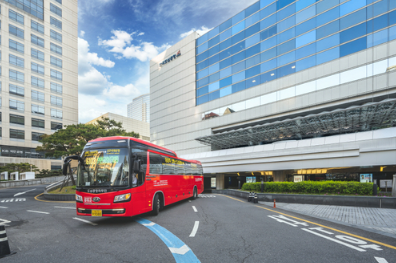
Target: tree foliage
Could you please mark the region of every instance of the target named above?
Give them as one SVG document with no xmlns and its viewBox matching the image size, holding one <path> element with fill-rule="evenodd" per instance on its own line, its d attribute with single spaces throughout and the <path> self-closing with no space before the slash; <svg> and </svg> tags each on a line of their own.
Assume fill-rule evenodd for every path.
<svg viewBox="0 0 396 263">
<path fill-rule="evenodd" d="M 61 129 L 50 135 L 43 135 L 39 141 L 43 144 L 37 147 L 35 151 L 45 151 L 47 156 L 52 156 L 56 158 L 66 156 L 80 154 L 88 141 L 101 137 L 116 136 L 125 136 L 138 138 L 140 134 L 133 132 L 126 132 L 122 126 L 122 122 L 119 122 L 102 117 L 102 119 L 97 121 L 97 124 L 81 124 L 65 125 L 65 129 Z"/>
<path fill-rule="evenodd" d="M 3 166 L 0 166 L 0 173 L 3 172 L 8 171 L 9 174 L 13 172 L 17 172 L 21 173 L 26 172 L 30 172 L 32 168 L 33 173 L 34 172 L 38 172 L 40 170 L 34 165 L 31 166 L 29 163 L 9 163 Z"/>
</svg>

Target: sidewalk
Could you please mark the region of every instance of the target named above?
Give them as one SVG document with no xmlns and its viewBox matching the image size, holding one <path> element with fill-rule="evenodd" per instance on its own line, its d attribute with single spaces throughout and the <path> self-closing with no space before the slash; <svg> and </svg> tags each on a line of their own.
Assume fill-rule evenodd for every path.
<svg viewBox="0 0 396 263">
<path fill-rule="evenodd" d="M 392 237 L 396 239 L 396 209 L 372 208 L 360 207 L 338 206 L 299 204 L 276 203 L 277 208 L 283 209 L 310 216 L 331 221 L 333 222 L 351 226 Z M 260 202 L 258 203 L 273 207 L 273 202 Z"/>
</svg>

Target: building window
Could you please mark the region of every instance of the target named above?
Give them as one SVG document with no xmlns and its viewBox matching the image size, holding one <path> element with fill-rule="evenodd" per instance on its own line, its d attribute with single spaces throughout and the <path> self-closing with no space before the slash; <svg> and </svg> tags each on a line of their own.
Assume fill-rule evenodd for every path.
<svg viewBox="0 0 396 263">
<path fill-rule="evenodd" d="M 62 0 L 54 0 L 57 2 L 61 4 L 62 4 Z"/>
<path fill-rule="evenodd" d="M 55 44 L 51 43 L 50 46 L 51 51 L 52 51 L 58 54 L 62 55 L 62 47 L 59 46 Z"/>
<path fill-rule="evenodd" d="M 9 108 L 12 109 L 22 111 L 24 111 L 24 102 L 16 100 L 10 99 L 9 102 Z"/>
<path fill-rule="evenodd" d="M 16 85 L 10 84 L 9 85 L 9 93 L 12 94 L 24 97 L 24 88 Z"/>
<path fill-rule="evenodd" d="M 55 122 L 51 122 L 51 130 L 57 130 L 62 129 L 62 123 Z"/>
<path fill-rule="evenodd" d="M 25 139 L 24 130 L 20 130 L 10 129 L 10 138 L 17 139 Z"/>
<path fill-rule="evenodd" d="M 18 71 L 12 70 L 10 68 L 9 73 L 9 78 L 10 78 L 17 81 L 24 82 L 24 73 Z"/>
<path fill-rule="evenodd" d="M 9 54 L 9 63 L 16 66 L 21 67 L 23 68 L 24 66 L 24 59 L 11 54 Z"/>
<path fill-rule="evenodd" d="M 43 92 L 39 92 L 39 91 L 32 90 L 31 93 L 33 101 L 34 100 L 44 102 L 45 100 L 45 96 Z"/>
<path fill-rule="evenodd" d="M 50 37 L 55 40 L 61 42 L 62 42 L 62 34 L 59 33 L 51 29 L 50 32 Z"/>
<path fill-rule="evenodd" d="M 24 39 L 24 30 L 10 24 L 9 25 L 9 33 L 16 36 L 21 38 Z"/>
<path fill-rule="evenodd" d="M 19 52 L 24 53 L 24 45 L 16 41 L 9 39 L 9 48 Z"/>
<path fill-rule="evenodd" d="M 45 114 L 45 110 L 44 106 L 43 106 L 32 104 L 32 113 L 43 115 Z"/>
<path fill-rule="evenodd" d="M 62 98 L 56 96 L 52 96 L 51 94 L 51 104 L 54 105 L 58 106 L 62 106 L 63 102 Z"/>
<path fill-rule="evenodd" d="M 32 47 L 31 52 L 32 57 L 37 59 L 40 60 L 44 61 L 44 53 L 40 51 L 33 48 Z"/>
<path fill-rule="evenodd" d="M 62 17 L 62 9 L 56 6 L 51 3 L 50 4 L 50 11 L 61 17 Z"/>
<path fill-rule="evenodd" d="M 10 115 L 10 123 L 22 125 L 26 124 L 24 122 L 24 116 L 17 115 L 11 114 Z"/>
<path fill-rule="evenodd" d="M 40 33 L 44 34 L 44 26 L 32 20 L 31 21 L 31 28 L 36 31 Z"/>
<path fill-rule="evenodd" d="M 54 78 L 62 81 L 62 72 L 56 71 L 58 70 L 51 69 L 51 78 Z"/>
<path fill-rule="evenodd" d="M 40 88 L 44 88 L 44 81 L 43 79 L 32 76 L 31 78 L 31 82 L 32 86 L 35 86 Z"/>
<path fill-rule="evenodd" d="M 55 18 L 51 16 L 50 19 L 50 24 L 53 25 L 58 28 L 62 30 L 62 22 Z"/>
<path fill-rule="evenodd" d="M 2 127 L 0 127 L 0 137 L 2 137 Z"/>
<path fill-rule="evenodd" d="M 6 0 L 5 1 L 14 6 L 20 8 L 38 18 L 42 20 L 45 18 L 43 16 L 44 10 L 43 0 L 16 0 L 18 1 L 12 0 Z"/>
<path fill-rule="evenodd" d="M 32 62 L 31 65 L 31 70 L 34 72 L 44 75 L 44 66 L 40 65 L 36 63 Z"/>
<path fill-rule="evenodd" d="M 9 18 L 19 23 L 24 24 L 24 16 L 10 9 L 9 10 Z"/>
<path fill-rule="evenodd" d="M 44 39 L 39 37 L 32 34 L 31 35 L 31 42 L 39 46 L 44 47 Z"/>
<path fill-rule="evenodd" d="M 58 58 L 51 56 L 51 64 L 58 67 L 62 68 L 62 60 Z"/>
<path fill-rule="evenodd" d="M 44 120 L 32 118 L 32 127 L 43 128 L 45 128 L 45 122 Z"/>
<path fill-rule="evenodd" d="M 56 92 L 62 94 L 62 85 L 56 83 L 52 83 L 51 81 L 51 91 Z"/>
<path fill-rule="evenodd" d="M 52 109 L 51 110 L 51 117 L 62 119 L 63 118 L 63 114 L 62 110 Z"/>
<path fill-rule="evenodd" d="M 39 141 L 44 134 L 42 133 L 32 132 L 32 141 Z"/>
</svg>

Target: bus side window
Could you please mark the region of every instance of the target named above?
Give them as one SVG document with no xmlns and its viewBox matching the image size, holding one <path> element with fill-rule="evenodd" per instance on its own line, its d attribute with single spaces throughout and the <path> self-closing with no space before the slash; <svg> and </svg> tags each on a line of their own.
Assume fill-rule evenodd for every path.
<svg viewBox="0 0 396 263">
<path fill-rule="evenodd" d="M 150 152 L 149 154 L 150 162 L 150 166 L 149 173 L 152 174 L 162 174 L 162 166 L 163 160 L 164 158 L 160 155 Z"/>
<path fill-rule="evenodd" d="M 203 175 L 203 170 L 202 165 L 198 164 L 198 175 Z"/>
<path fill-rule="evenodd" d="M 138 159 L 142 160 L 141 161 L 141 168 L 138 174 L 137 175 L 137 186 L 139 186 L 143 184 L 145 180 L 145 176 L 147 167 L 147 152 L 148 151 L 135 148 L 133 148 L 132 151 L 132 156 L 137 155 Z M 136 174 L 135 175 L 136 177 Z"/>
</svg>

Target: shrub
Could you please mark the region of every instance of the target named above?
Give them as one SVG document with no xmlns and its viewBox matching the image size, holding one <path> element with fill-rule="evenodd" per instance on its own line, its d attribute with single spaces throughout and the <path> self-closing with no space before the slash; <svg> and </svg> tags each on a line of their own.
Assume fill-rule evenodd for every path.
<svg viewBox="0 0 396 263">
<path fill-rule="evenodd" d="M 320 194 L 350 194 L 369 195 L 373 195 L 373 183 L 364 183 L 347 181 L 304 181 L 296 183 L 292 182 L 265 182 L 264 185 L 265 192 L 290 193 L 297 193 Z M 261 192 L 261 181 L 256 183 L 243 183 L 242 190 L 248 191 Z"/>
</svg>

